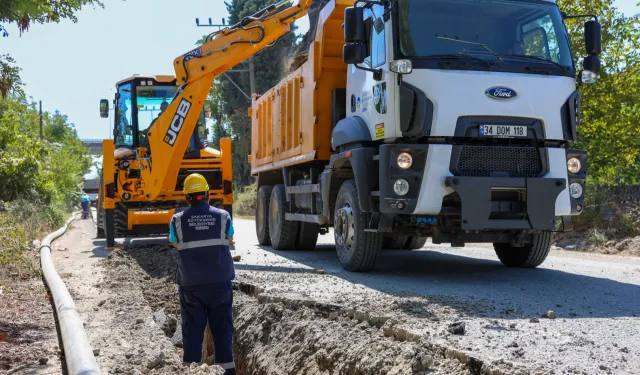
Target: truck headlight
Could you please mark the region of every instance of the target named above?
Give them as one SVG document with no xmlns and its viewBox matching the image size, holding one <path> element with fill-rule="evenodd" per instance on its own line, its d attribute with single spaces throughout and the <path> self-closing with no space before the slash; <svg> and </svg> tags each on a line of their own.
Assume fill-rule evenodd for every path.
<svg viewBox="0 0 640 375">
<path fill-rule="evenodd" d="M 567 162 L 567 168 L 570 173 L 575 174 L 579 173 L 582 168 L 581 162 L 578 158 L 572 157 L 574 158 L 570 158 Z"/>
<path fill-rule="evenodd" d="M 400 168 L 405 170 L 410 168 L 411 167 L 413 162 L 412 157 L 409 153 L 402 153 L 398 156 L 397 161 L 397 163 Z"/>
<path fill-rule="evenodd" d="M 409 184 L 406 180 L 402 179 L 398 179 L 394 184 L 394 191 L 397 195 L 401 196 L 405 196 L 409 191 Z"/>
<path fill-rule="evenodd" d="M 571 198 L 575 199 L 579 199 L 583 194 L 583 190 L 582 186 L 578 183 L 571 183 L 569 187 L 570 194 Z"/>
</svg>

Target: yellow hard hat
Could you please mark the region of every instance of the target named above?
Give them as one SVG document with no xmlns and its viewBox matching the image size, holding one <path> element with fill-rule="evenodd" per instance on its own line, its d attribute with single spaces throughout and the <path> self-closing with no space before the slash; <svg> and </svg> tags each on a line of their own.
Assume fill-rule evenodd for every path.
<svg viewBox="0 0 640 375">
<path fill-rule="evenodd" d="M 196 173 L 193 173 L 186 178 L 184 182 L 184 193 L 188 195 L 198 193 L 208 192 L 209 188 L 207 180 L 200 174 Z"/>
</svg>

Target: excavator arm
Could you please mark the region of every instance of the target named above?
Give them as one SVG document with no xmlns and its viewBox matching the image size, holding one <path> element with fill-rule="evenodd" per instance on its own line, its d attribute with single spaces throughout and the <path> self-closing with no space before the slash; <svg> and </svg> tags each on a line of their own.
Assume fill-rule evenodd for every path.
<svg viewBox="0 0 640 375">
<path fill-rule="evenodd" d="M 145 184 L 142 188 L 147 199 L 154 200 L 165 195 L 174 190 L 182 159 L 207 97 L 215 78 L 226 71 L 269 46 L 290 31 L 290 24 L 306 15 L 313 0 L 300 0 L 297 5 L 286 7 L 287 1 L 283 1 L 242 20 L 237 24 L 210 35 L 205 44 L 175 59 L 174 66 L 180 88 L 169 106 L 148 131 L 148 137 L 152 157 L 150 167 L 143 170 L 142 175 Z"/>
</svg>

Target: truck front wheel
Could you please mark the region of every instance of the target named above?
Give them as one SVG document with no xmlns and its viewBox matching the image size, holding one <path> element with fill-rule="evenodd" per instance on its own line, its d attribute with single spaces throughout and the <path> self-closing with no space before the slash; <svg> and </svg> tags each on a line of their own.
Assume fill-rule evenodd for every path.
<svg viewBox="0 0 640 375">
<path fill-rule="evenodd" d="M 256 213 L 255 214 L 256 218 L 255 222 L 258 241 L 259 245 L 266 246 L 271 246 L 271 240 L 269 230 L 269 208 L 271 195 L 273 187 L 271 186 L 261 186 L 257 193 Z"/>
<path fill-rule="evenodd" d="M 272 247 L 277 250 L 292 250 L 295 245 L 298 233 L 298 227 L 299 223 L 296 221 L 290 221 L 286 220 L 285 215 L 287 211 L 286 192 L 284 185 L 275 185 L 271 194 L 269 209 L 269 220 L 268 224 Z"/>
<path fill-rule="evenodd" d="M 494 248 L 498 257 L 503 264 L 508 267 L 531 268 L 537 267 L 543 263 L 549 254 L 551 246 L 552 234 L 550 231 L 533 235 L 533 242 L 522 247 L 514 247 L 507 243 L 498 243 L 494 244 Z"/>
<path fill-rule="evenodd" d="M 334 232 L 337 254 L 342 265 L 346 270 L 357 272 L 370 271 L 374 267 L 376 259 L 382 247 L 382 235 L 374 232 L 366 232 L 367 226 L 367 215 L 360 210 L 358 199 L 358 191 L 354 180 L 348 180 L 343 183 L 338 194 L 335 207 L 334 226 Z"/>
</svg>

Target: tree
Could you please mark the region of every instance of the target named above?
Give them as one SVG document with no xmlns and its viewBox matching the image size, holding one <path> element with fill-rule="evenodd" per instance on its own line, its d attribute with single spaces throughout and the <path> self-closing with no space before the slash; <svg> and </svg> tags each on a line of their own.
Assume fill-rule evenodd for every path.
<svg viewBox="0 0 640 375">
<path fill-rule="evenodd" d="M 0 55 L 0 98 L 6 99 L 9 94 L 12 93 L 23 95 L 22 88 L 23 84 L 19 75 L 20 68 L 14 65 L 16 61 L 8 55 Z"/>
<path fill-rule="evenodd" d="M 247 158 L 251 151 L 251 120 L 247 115 L 247 109 L 251 106 L 251 102 L 243 93 L 250 93 L 250 79 L 248 73 L 228 73 L 228 77 L 224 75 L 217 78 L 210 93 L 208 101 L 214 121 L 214 142 L 224 136 L 231 137 L 233 141 L 233 163 L 235 183 L 242 185 L 250 185 L 250 167 Z M 257 93 L 264 93 L 276 84 L 282 77 L 287 65 L 289 54 L 296 44 L 296 36 L 292 31 L 281 38 L 278 42 L 262 51 L 253 57 L 255 69 L 255 83 Z M 225 3 L 229 13 L 228 24 L 233 25 L 240 21 L 243 17 L 251 15 L 271 4 L 279 2 L 278 0 L 233 0 Z M 249 65 L 245 62 L 237 69 L 246 69 Z M 241 88 L 242 92 L 228 79 L 230 78 Z"/>
<path fill-rule="evenodd" d="M 603 67 L 598 84 L 592 85 L 582 85 L 579 89 L 582 99 L 582 117 L 579 132 L 578 146 L 587 148 L 589 154 L 589 175 L 592 180 L 601 183 L 640 183 L 640 100 L 640 52 L 637 48 L 640 42 L 640 16 L 626 17 L 614 7 L 614 0 L 599 0 L 595 1 L 577 0 L 560 1 L 560 8 L 568 14 L 596 14 L 603 27 L 603 51 L 601 57 Z M 571 19 L 566 21 L 570 35 L 574 54 L 579 55 L 584 53 L 583 20 Z"/>
<path fill-rule="evenodd" d="M 74 14 L 86 5 L 93 5 L 104 6 L 100 0 L 3 0 L 0 3 L 0 31 L 5 37 L 9 35 L 1 23 L 16 23 L 21 34 L 27 31 L 32 23 L 41 23 L 58 22 L 62 19 L 70 19 L 74 22 L 78 21 Z"/>
</svg>

